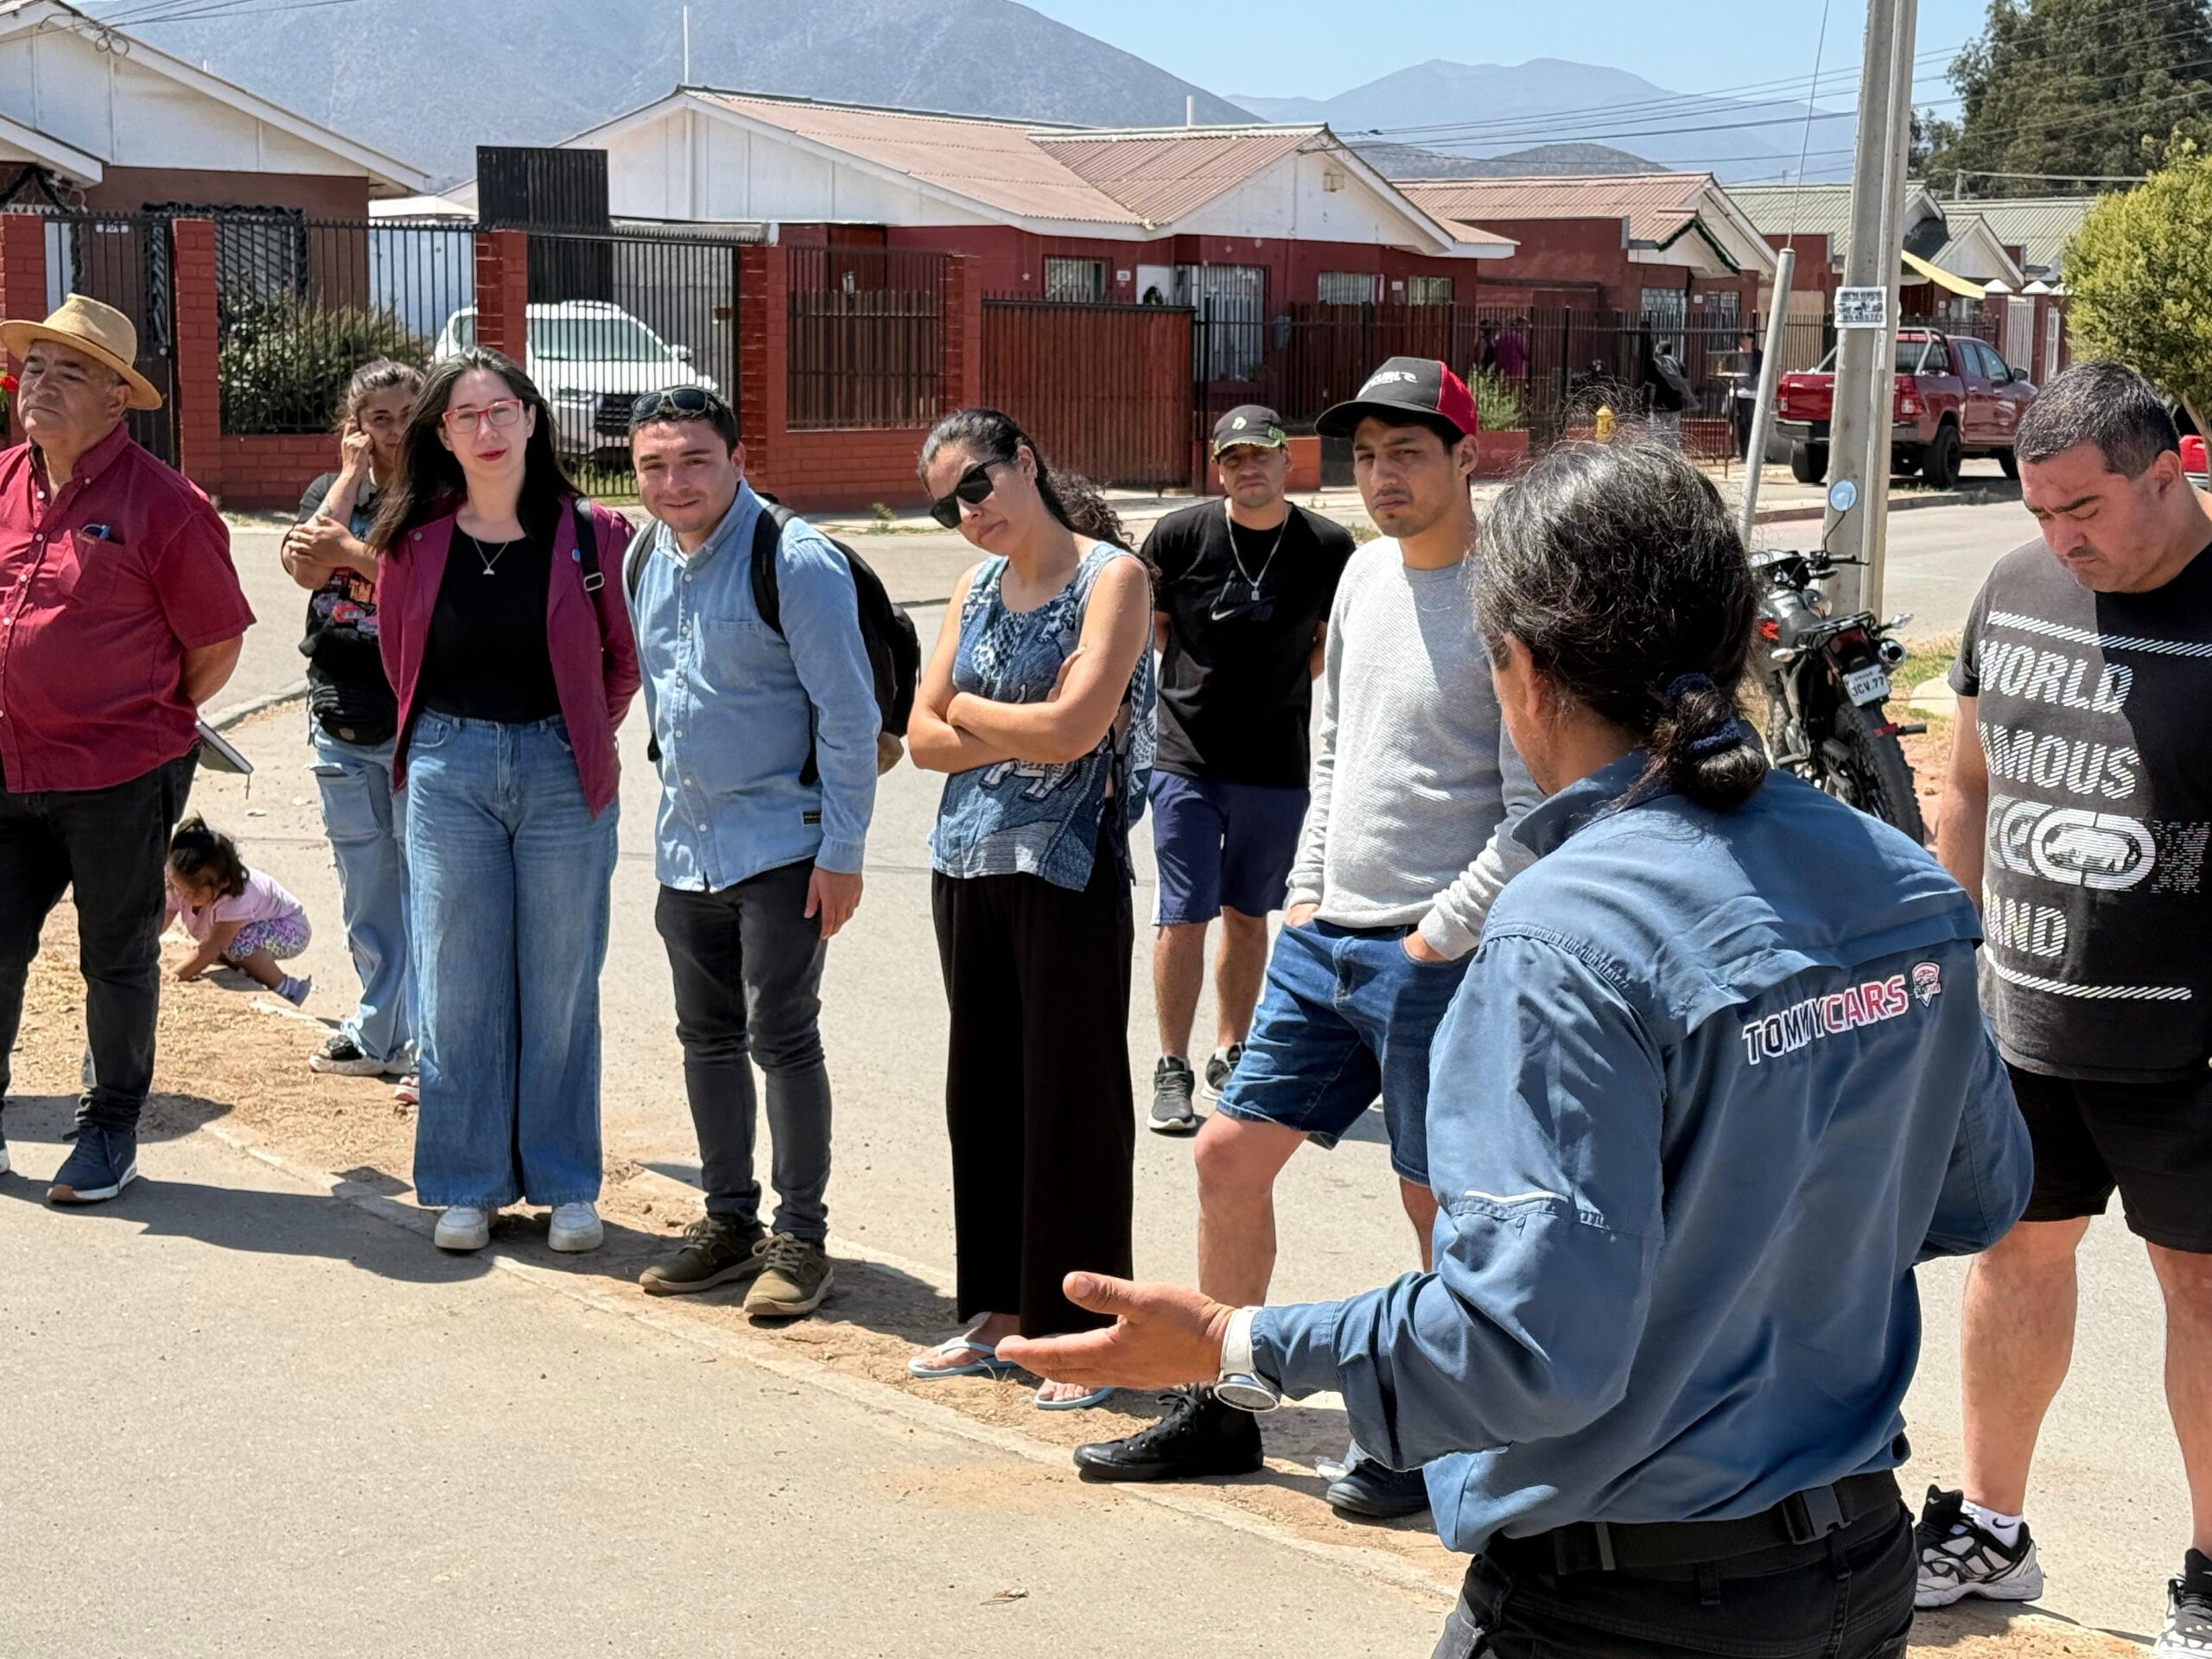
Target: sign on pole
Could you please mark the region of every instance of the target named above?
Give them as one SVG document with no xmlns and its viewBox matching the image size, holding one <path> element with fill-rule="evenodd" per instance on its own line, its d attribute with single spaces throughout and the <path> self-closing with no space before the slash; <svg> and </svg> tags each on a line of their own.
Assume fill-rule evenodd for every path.
<svg viewBox="0 0 2212 1659">
<path fill-rule="evenodd" d="M 1838 329 L 1880 329 L 1887 325 L 1887 289 L 1881 286 L 1838 288 L 1834 296 L 1834 322 Z"/>
</svg>

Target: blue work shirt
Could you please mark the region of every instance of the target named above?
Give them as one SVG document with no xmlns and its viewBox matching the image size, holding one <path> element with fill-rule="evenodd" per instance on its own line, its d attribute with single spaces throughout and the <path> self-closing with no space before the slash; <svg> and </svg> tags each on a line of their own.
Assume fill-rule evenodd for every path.
<svg viewBox="0 0 2212 1659">
<path fill-rule="evenodd" d="M 2031 1176 L 2028 1138 L 1976 998 L 1974 906 L 1930 855 L 1895 830 L 1779 773 L 1735 811 L 1713 811 L 1664 791 L 1605 810 L 1639 775 L 1640 753 L 1562 791 L 1526 817 L 1516 831 L 1542 857 L 1504 888 L 1433 1051 L 1427 1149 L 1439 1199 L 1433 1270 L 1338 1304 L 1264 1309 L 1252 1322 L 1255 1366 L 1293 1395 L 1341 1389 L 1357 1442 L 1389 1465 L 1426 1471 L 1439 1532 L 1453 1548 L 1477 1553 L 1495 1532 L 1523 1537 L 1574 1522 L 1650 1522 L 1745 1517 L 1799 1491 L 1901 1461 L 1902 1410 L 1921 1338 L 1914 1263 L 1988 1247 L 2024 1211 Z"/>
<path fill-rule="evenodd" d="M 699 549 L 686 556 L 666 525 L 653 525 L 631 606 L 648 715 L 661 753 L 655 868 L 663 886 L 690 891 L 719 891 L 763 872 L 811 857 L 823 870 L 860 872 L 875 791 L 880 715 L 859 620 L 854 580 L 843 556 L 818 532 L 796 519 L 783 531 L 778 551 L 781 634 L 763 621 L 753 595 L 750 561 L 760 498 L 742 482 L 730 509 Z M 801 781 L 810 745 L 820 781 Z"/>
</svg>

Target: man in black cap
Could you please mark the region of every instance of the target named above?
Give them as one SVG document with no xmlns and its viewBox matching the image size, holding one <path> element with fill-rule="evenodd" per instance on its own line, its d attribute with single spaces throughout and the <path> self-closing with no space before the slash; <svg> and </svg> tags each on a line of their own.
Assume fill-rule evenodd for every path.
<svg viewBox="0 0 2212 1659">
<path fill-rule="evenodd" d="M 1426 1268 L 1438 1202 L 1430 1188 L 1425 1127 L 1431 1040 L 1459 984 L 1492 899 L 1531 855 L 1507 832 L 1539 794 L 1504 734 L 1487 655 L 1475 631 L 1465 563 L 1474 549 L 1475 404 L 1464 381 L 1439 360 L 1399 357 L 1376 369 L 1356 397 L 1324 413 L 1319 432 L 1351 439 L 1357 484 L 1382 537 L 1357 550 L 1344 569 L 1327 620 L 1312 796 L 1265 988 L 1246 1049 L 1194 1147 L 1200 1195 L 1198 1281 L 1205 1294 L 1233 1307 L 1263 1303 L 1275 1257 L 1274 1179 L 1301 1143 L 1334 1147 L 1381 1095 L 1393 1169 Z M 1262 1463 L 1257 1421 L 1201 1388 L 1172 1395 L 1162 1419 L 1135 1437 L 1078 1447 L 1076 1460 L 1088 1478 L 1142 1481 L 1251 1472 Z M 1327 1499 L 1340 1513 L 1374 1519 L 1415 1513 L 1428 1504 L 1420 1471 L 1384 1469 L 1355 1451 Z"/>
<path fill-rule="evenodd" d="M 1326 616 L 1354 543 L 1344 527 L 1287 502 L 1287 435 L 1273 410 L 1248 404 L 1225 413 L 1215 426 L 1211 452 L 1223 496 L 1166 515 L 1152 529 L 1144 550 L 1160 574 L 1155 624 L 1161 656 L 1160 740 L 1150 791 L 1158 873 L 1154 974 L 1160 1048 L 1148 1127 L 1163 1135 L 1186 1135 L 1198 1129 L 1192 1094 L 1217 1100 L 1243 1051 L 1268 958 L 1268 913 L 1282 907 L 1306 808 L 1312 679 L 1320 672 Z M 1217 915 L 1223 926 L 1215 966 L 1217 1044 L 1200 1081 L 1187 1054 L 1205 972 L 1205 933 Z"/>
</svg>

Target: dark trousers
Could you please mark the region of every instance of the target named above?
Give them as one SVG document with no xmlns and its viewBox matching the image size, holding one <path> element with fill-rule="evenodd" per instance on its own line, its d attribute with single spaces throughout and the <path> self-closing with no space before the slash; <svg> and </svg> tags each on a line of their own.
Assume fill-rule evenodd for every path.
<svg viewBox="0 0 2212 1659">
<path fill-rule="evenodd" d="M 124 785 L 92 791 L 16 792 L 0 784 L 0 1097 L 6 1094 L 29 971 L 43 925 L 66 889 L 74 888 L 91 1070 L 79 1116 L 107 1128 L 134 1128 L 150 1088 L 155 1058 L 160 969 L 158 941 L 164 918 L 164 868 L 169 837 L 183 810 L 196 766 L 197 749 Z"/>
<path fill-rule="evenodd" d="M 1731 400 L 1738 459 L 1749 461 L 1757 404 L 1755 399 L 1738 397 Z"/>
<path fill-rule="evenodd" d="M 827 1237 L 825 1193 L 830 1170 L 831 1096 L 818 1027 L 820 982 L 827 950 L 819 918 L 804 915 L 813 863 L 807 860 L 765 872 L 716 893 L 661 888 L 655 918 L 671 961 L 687 1094 L 700 1147 L 707 1211 L 750 1226 L 758 1222 L 762 1192 L 753 1172 L 757 1110 L 751 1060 L 757 1058 L 766 1077 L 766 1112 L 773 1144 L 772 1181 L 779 1198 L 775 1230 L 819 1243 Z"/>
<path fill-rule="evenodd" d="M 1783 1546 L 1707 1566 L 1558 1573 L 1546 1540 L 1498 1540 L 1468 1568 L 1465 1588 L 1432 1659 L 1687 1659 L 1726 1653 L 1757 1653 L 1763 1659 L 1903 1659 L 1912 1621 L 1916 1569 L 1910 1522 L 1901 1504 L 1809 1544 Z"/>
<path fill-rule="evenodd" d="M 1062 1276 L 1077 1268 L 1125 1277 L 1132 1271 L 1131 1210 L 1135 1124 L 1127 1041 L 1134 938 L 1128 880 L 1103 837 L 1088 887 L 1078 894 L 1027 874 L 933 878 L 933 912 L 950 1011 L 946 1108 L 952 1155 L 959 1317 L 988 1312 L 1019 1314 L 1021 1335 L 1046 1337 L 1109 1322 L 1076 1307 L 1062 1294 Z"/>
</svg>

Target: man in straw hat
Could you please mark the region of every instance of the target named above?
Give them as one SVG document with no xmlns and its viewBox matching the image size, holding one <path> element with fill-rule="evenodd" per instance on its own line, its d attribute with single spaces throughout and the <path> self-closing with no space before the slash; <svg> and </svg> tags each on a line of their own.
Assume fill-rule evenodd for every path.
<svg viewBox="0 0 2212 1659">
<path fill-rule="evenodd" d="M 226 526 L 201 492 L 130 440 L 125 411 L 159 408 L 161 395 L 135 368 L 136 328 L 119 311 L 74 294 L 44 321 L 0 321 L 0 346 L 21 362 L 17 409 L 29 442 L 0 452 L 0 1097 L 4 1097 L 28 973 L 42 925 L 66 887 L 74 887 L 92 1081 L 79 1106 L 77 1141 L 48 1192 L 54 1203 L 88 1203 L 112 1197 L 135 1177 L 136 1126 L 153 1073 L 166 848 L 193 779 L 196 709 L 230 677 L 251 616 L 230 559 Z M 0 1174 L 10 1166 L 0 1138 Z"/>
</svg>

